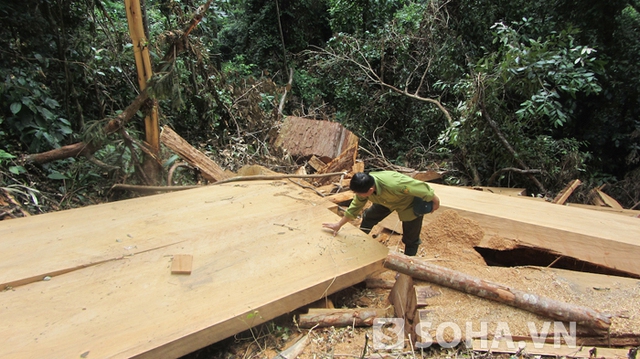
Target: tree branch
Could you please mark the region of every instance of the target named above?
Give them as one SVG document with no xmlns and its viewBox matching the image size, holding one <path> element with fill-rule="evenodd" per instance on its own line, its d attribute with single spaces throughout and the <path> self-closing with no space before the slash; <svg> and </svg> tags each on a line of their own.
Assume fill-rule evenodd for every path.
<svg viewBox="0 0 640 359">
<path fill-rule="evenodd" d="M 451 116 L 447 109 L 443 106 L 441 102 L 436 99 L 418 95 L 419 90 L 423 84 L 428 68 L 424 72 L 419 86 L 413 94 L 409 92 L 408 86 L 403 90 L 383 81 L 382 79 L 373 68 L 361 50 L 357 39 L 352 39 L 353 42 L 347 44 L 350 48 L 352 53 L 351 55 L 339 54 L 334 51 L 318 48 L 317 49 L 316 53 L 330 57 L 337 60 L 353 64 L 372 82 L 400 94 L 416 100 L 433 104 L 437 106 L 438 108 L 445 116 L 450 125 L 452 125 L 453 121 Z"/>
<path fill-rule="evenodd" d="M 542 170 L 538 169 L 529 169 L 525 170 L 517 168 L 509 167 L 508 168 L 504 168 L 497 171 L 492 175 L 488 181 L 488 185 L 491 186 L 499 175 L 504 172 L 514 172 L 527 175 L 531 175 L 535 173 L 539 173 L 538 174 L 542 173 Z"/>
<path fill-rule="evenodd" d="M 23 158 L 23 162 L 41 164 L 71 157 L 85 156 L 92 154 L 104 144 L 100 143 L 90 143 L 80 142 L 41 153 L 28 155 Z M 142 91 L 124 111 L 114 118 L 109 121 L 102 131 L 107 135 L 117 132 L 128 123 L 142 106 L 149 98 L 147 90 Z M 211 4 L 212 0 L 208 0 L 206 4 L 200 7 L 185 30 L 183 36 L 174 41 L 165 55 L 162 62 L 173 62 L 178 53 L 185 49 L 184 44 L 189 34 L 198 24 Z"/>
</svg>

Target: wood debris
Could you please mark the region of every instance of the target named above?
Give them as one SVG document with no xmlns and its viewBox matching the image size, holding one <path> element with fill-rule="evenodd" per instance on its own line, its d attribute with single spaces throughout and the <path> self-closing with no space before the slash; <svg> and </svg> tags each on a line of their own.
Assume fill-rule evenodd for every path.
<svg viewBox="0 0 640 359">
<path fill-rule="evenodd" d="M 576 179 L 570 183 L 560 192 L 558 194 L 551 203 L 560 204 L 564 204 L 576 188 L 583 183 L 578 179 Z"/>
</svg>

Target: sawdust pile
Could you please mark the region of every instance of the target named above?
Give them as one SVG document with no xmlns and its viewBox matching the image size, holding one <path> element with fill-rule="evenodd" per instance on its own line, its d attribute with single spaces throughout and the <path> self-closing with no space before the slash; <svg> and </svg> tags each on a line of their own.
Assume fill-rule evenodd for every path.
<svg viewBox="0 0 640 359">
<path fill-rule="evenodd" d="M 437 211 L 432 218 L 426 218 L 421 235 L 422 242 L 417 256 L 433 264 L 453 269 L 468 275 L 516 289 L 556 300 L 590 308 L 611 315 L 612 319 L 611 334 L 621 333 L 640 333 L 640 281 L 624 278 L 538 267 L 517 267 L 513 268 L 491 267 L 487 265 L 482 257 L 475 249 L 481 242 L 489 243 L 491 248 L 503 250 L 512 249 L 517 245 L 515 241 L 496 236 L 485 238 L 485 230 L 475 221 L 464 217 L 454 210 Z M 488 300 L 430 283 L 416 281 L 416 285 L 429 285 L 441 294 L 429 299 L 428 312 L 429 319 L 434 325 L 434 332 L 438 323 L 453 322 L 463 329 L 467 323 L 488 323 L 488 331 L 491 337 L 498 325 L 506 323 L 513 336 L 529 336 L 531 324 L 539 328 L 550 319 L 500 303 Z M 385 240 L 384 244 L 398 242 L 400 235 L 396 234 Z M 390 271 L 378 274 L 382 278 L 391 278 L 395 272 Z M 402 243 L 398 246 L 390 247 L 393 251 L 402 249 Z"/>
<path fill-rule="evenodd" d="M 456 261 L 481 264 L 486 264 L 481 255 L 474 249 L 484 237 L 484 231 L 477 222 L 463 217 L 453 210 L 446 210 L 435 215 L 438 216 L 428 224 L 423 226 L 421 234 L 422 244 L 419 251 L 419 256 L 427 258 L 455 259 Z"/>
</svg>

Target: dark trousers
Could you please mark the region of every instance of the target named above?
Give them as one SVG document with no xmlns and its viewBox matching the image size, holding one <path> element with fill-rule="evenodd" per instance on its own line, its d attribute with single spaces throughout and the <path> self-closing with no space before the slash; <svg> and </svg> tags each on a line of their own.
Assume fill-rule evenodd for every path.
<svg viewBox="0 0 640 359">
<path fill-rule="evenodd" d="M 411 221 L 402 221 L 403 231 L 402 241 L 405 245 L 404 253 L 409 256 L 416 256 L 420 242 L 420 234 L 422 226 L 423 216 L 418 216 L 417 218 Z M 369 234 L 373 227 L 389 215 L 391 212 L 388 208 L 378 204 L 374 204 L 364 211 L 360 229 L 366 233 Z"/>
</svg>

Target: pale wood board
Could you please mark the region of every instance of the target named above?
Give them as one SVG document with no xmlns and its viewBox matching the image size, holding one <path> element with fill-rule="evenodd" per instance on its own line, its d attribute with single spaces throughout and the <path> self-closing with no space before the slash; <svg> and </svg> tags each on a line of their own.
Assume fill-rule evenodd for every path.
<svg viewBox="0 0 640 359">
<path fill-rule="evenodd" d="M 475 339 L 472 345 L 474 351 L 489 351 L 493 353 L 517 353 L 522 347 L 522 354 L 575 358 L 591 358 L 589 351 L 594 347 L 582 347 L 578 345 L 573 345 L 545 343 L 535 343 L 527 341 L 509 342 L 502 340 L 499 341 Z M 596 358 L 603 358 L 626 359 L 627 355 L 628 349 L 596 347 Z"/>
<path fill-rule="evenodd" d="M 475 187 L 469 187 L 470 189 L 504 195 L 511 196 L 522 197 L 526 197 L 526 188 L 519 188 L 497 187 L 473 186 Z"/>
<path fill-rule="evenodd" d="M 640 219 L 632 218 L 604 212 L 597 212 L 575 207 L 552 205 L 546 202 L 530 201 L 522 201 L 515 198 L 461 188 L 431 184 L 441 201 L 440 211 L 450 209 L 457 211 L 462 216 L 477 221 L 485 232 L 485 238 L 496 236 L 514 240 L 523 245 L 545 248 L 556 253 L 640 276 L 640 266 L 637 261 L 640 256 Z M 425 216 L 425 224 L 437 217 L 437 212 L 432 215 Z"/>
<path fill-rule="evenodd" d="M 16 220 L 0 222 L 0 261 L 4 280 L 36 276 L 54 269 L 71 268 L 68 273 L 0 292 L 0 336 L 4 339 L 3 356 L 14 358 L 40 358 L 47 357 L 76 358 L 86 353 L 86 358 L 171 358 L 180 356 L 245 330 L 359 282 L 380 268 L 388 249 L 348 224 L 334 238 L 320 223 L 338 219 L 315 194 L 283 181 L 258 181 L 247 184 L 225 184 L 30 217 L 30 221 Z M 177 253 L 193 254 L 193 270 L 190 276 L 170 275 L 171 257 Z M 122 246 L 138 246 L 126 256 Z M 3 273 L 15 266 L 10 275 Z"/>
<path fill-rule="evenodd" d="M 606 212 L 633 217 L 640 218 L 640 210 L 622 209 L 623 210 L 616 209 L 609 207 L 605 207 L 593 205 L 585 204 L 568 203 L 564 205 L 572 207 L 576 207 L 591 210 Z"/>
</svg>

